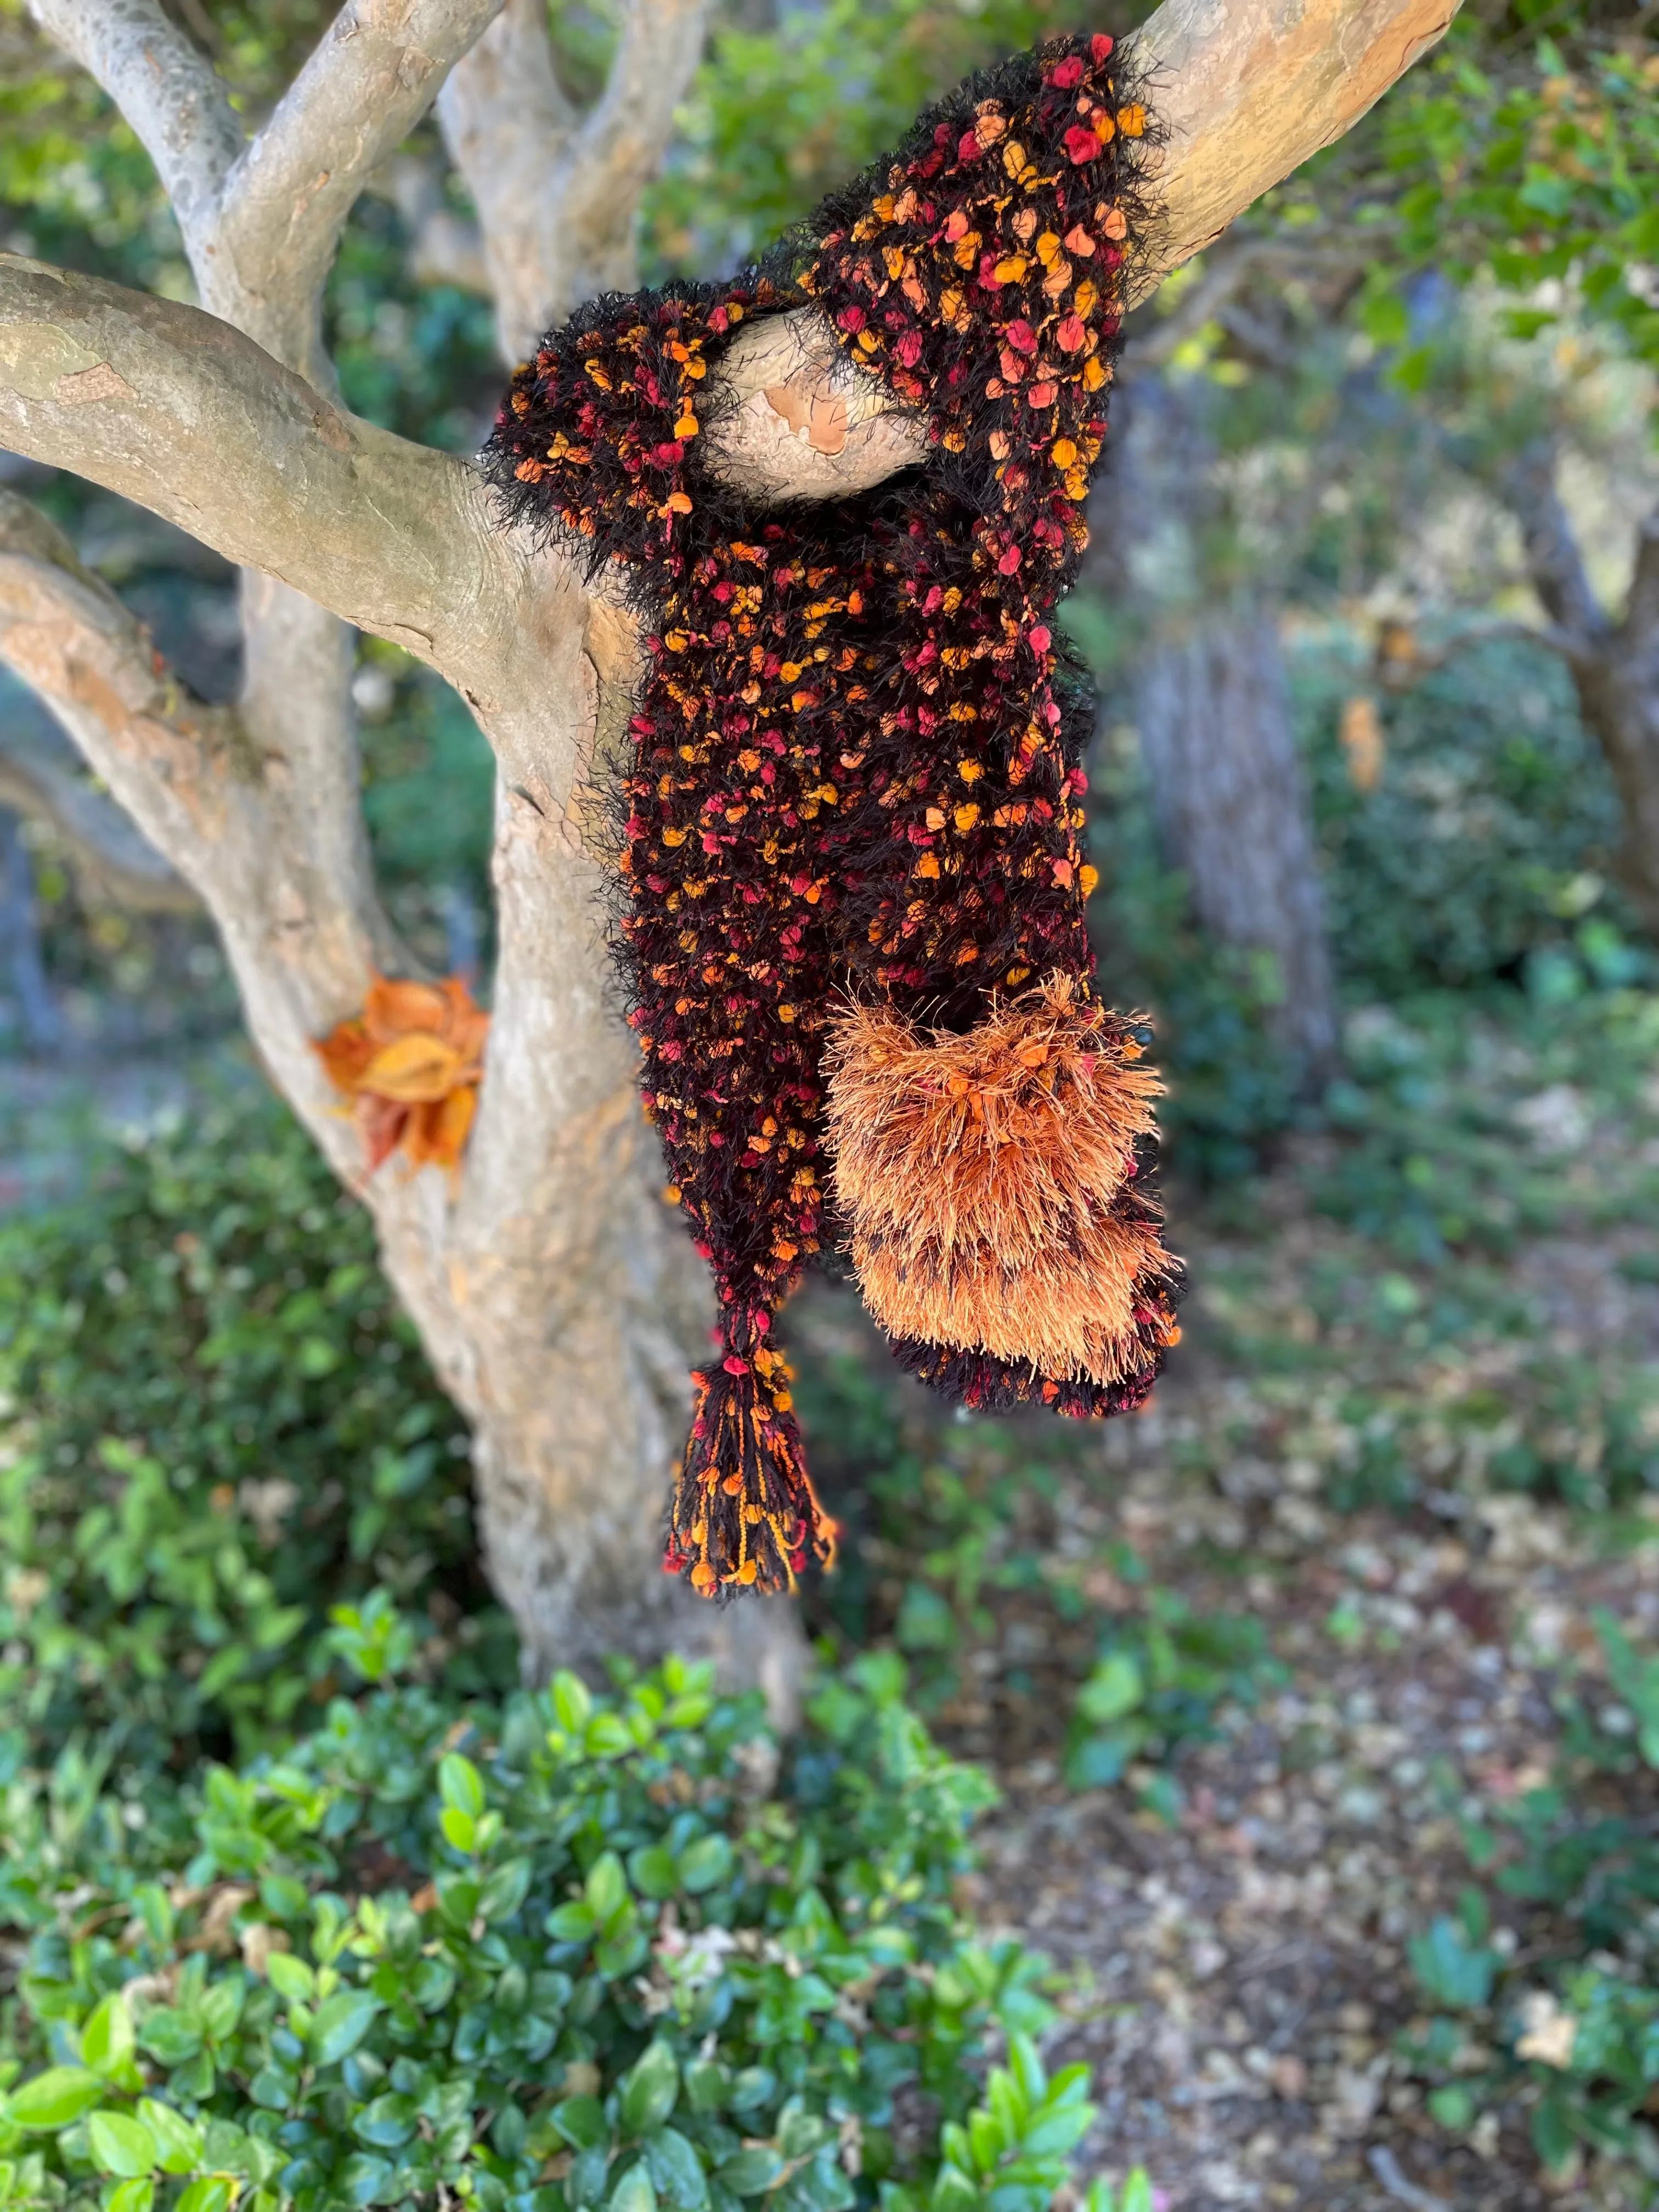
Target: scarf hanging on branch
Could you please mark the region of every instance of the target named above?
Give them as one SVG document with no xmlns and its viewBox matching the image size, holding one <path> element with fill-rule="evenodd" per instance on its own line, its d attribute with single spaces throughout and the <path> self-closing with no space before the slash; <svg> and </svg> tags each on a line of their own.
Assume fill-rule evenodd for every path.
<svg viewBox="0 0 1659 2212">
<path fill-rule="evenodd" d="M 1151 1182 L 1157 1080 L 1139 1064 L 1143 1032 L 1093 997 L 1080 760 L 1093 722 L 1091 686 L 1050 623 L 1087 542 L 1082 509 L 1102 441 L 1126 264 L 1138 232 L 1146 112 L 1115 77 L 1109 38 L 1058 40 L 966 85 L 921 117 L 894 157 L 829 199 L 803 232 L 729 285 L 684 283 L 588 304 L 516 374 L 485 458 L 507 512 L 623 570 L 650 644 L 619 787 L 617 950 L 641 1053 L 643 1099 L 721 1304 L 717 1357 L 697 1376 L 694 1428 L 675 1489 L 665 1562 L 706 1596 L 789 1589 L 807 1561 L 830 1562 L 836 1534 L 809 1481 L 774 1320 L 814 1254 L 839 1241 L 902 1365 L 958 1403 L 994 1412 L 1031 1402 L 1084 1417 L 1142 1404 L 1174 1337 L 1178 1269 L 1163 1247 Z M 739 322 L 816 302 L 856 368 L 931 425 L 926 465 L 857 498 L 766 513 L 698 466 L 711 369 Z"/>
</svg>

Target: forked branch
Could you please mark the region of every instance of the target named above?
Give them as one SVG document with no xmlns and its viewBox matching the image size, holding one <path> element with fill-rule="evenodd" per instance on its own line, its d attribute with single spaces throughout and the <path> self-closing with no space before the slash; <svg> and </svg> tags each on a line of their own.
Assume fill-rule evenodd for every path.
<svg viewBox="0 0 1659 2212">
<path fill-rule="evenodd" d="M 541 332 L 595 290 L 630 288 L 635 279 L 634 232 L 641 197 L 657 169 L 672 133 L 673 113 L 702 53 L 708 0 L 632 0 L 604 94 L 584 119 L 564 94 L 554 68 L 543 0 L 508 0 L 501 14 L 445 84 L 438 110 L 447 143 L 478 210 L 501 349 L 509 362 L 523 358 Z"/>
<path fill-rule="evenodd" d="M 225 181 L 211 251 L 216 272 L 204 296 L 216 310 L 258 336 L 266 349 L 320 384 L 326 375 L 319 327 L 319 302 L 346 219 L 373 171 L 395 151 L 429 106 L 446 76 L 499 11 L 502 0 L 351 0 L 332 23 L 268 121 L 241 155 Z"/>
<path fill-rule="evenodd" d="M 70 744 L 53 714 L 8 711 L 0 722 L 0 805 L 49 825 L 64 849 L 85 896 L 139 914 L 167 914 L 198 912 L 200 902 L 190 887 L 145 839 L 125 809 L 87 781 Z M 0 623 L 11 627 L 3 609 Z"/>
</svg>

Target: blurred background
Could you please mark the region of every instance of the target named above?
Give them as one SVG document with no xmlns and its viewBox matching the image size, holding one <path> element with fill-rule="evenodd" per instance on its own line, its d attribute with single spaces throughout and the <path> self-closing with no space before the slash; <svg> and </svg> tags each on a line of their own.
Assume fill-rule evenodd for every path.
<svg viewBox="0 0 1659 2212">
<path fill-rule="evenodd" d="M 1091 777 L 1103 988 L 1153 1016 L 1165 1075 L 1170 1233 L 1191 1270 L 1187 1333 L 1152 1410 L 1104 1432 L 945 1419 L 892 1374 L 855 1304 L 828 1284 L 805 1293 L 793 1333 L 814 1470 L 851 1530 L 842 1571 L 808 1601 L 828 1651 L 896 1651 L 929 1723 L 1010 1793 L 974 1898 L 1062 1960 L 1077 2047 L 1106 2064 L 1109 2127 L 1178 2205 L 1659 2203 L 1659 9 L 1600 0 L 1469 0 L 1448 40 L 1347 138 L 1280 188 L 1130 319 L 1085 574 L 1064 618 L 1101 687 Z M 24 691 L 0 677 L 0 1698 L 48 1746 L 118 1723 L 125 1747 L 255 1747 L 332 1687 L 323 1613 L 380 1586 L 420 1621 L 432 1669 L 464 1686 L 510 1678 L 509 1640 L 472 1564 L 465 1441 L 378 1277 L 365 1228 L 264 1090 L 211 931 Z M 1133 28 L 1137 12 L 998 0 L 725 0 L 644 222 L 646 276 L 730 270 L 894 139 L 932 92 L 1054 27 Z M 501 382 L 469 209 L 428 125 L 359 203 L 331 283 L 329 334 L 347 405 L 408 435 L 466 453 L 485 434 Z M 462 703 L 396 647 L 363 638 L 356 683 L 372 840 L 397 923 L 432 964 L 489 990 L 492 763 Z M 96 91 L 0 0 L 0 240 L 7 248 L 185 298 L 185 258 L 143 154 Z M 0 454 L 0 477 L 47 509 L 204 698 L 237 690 L 234 574 L 213 554 L 112 495 Z M 253 114 L 275 99 L 332 12 L 321 0 L 167 0 Z M 578 100 L 602 85 L 616 24 L 601 0 L 553 8 L 561 73 Z"/>
</svg>

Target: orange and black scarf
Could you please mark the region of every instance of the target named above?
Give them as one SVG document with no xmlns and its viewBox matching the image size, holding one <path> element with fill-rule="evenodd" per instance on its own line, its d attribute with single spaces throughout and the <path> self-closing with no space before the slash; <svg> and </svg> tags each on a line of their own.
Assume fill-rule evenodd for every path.
<svg viewBox="0 0 1659 2212">
<path fill-rule="evenodd" d="M 790 1588 L 805 1563 L 833 1557 L 835 1530 L 811 1490 L 775 1320 L 814 1254 L 841 1243 L 902 1364 L 961 1404 L 994 1411 L 1030 1402 L 1087 1417 L 1142 1404 L 1174 1337 L 1178 1269 L 1164 1249 L 1151 1182 L 1157 1082 L 1139 1063 L 1145 1033 L 1093 996 L 1081 759 L 1094 720 L 1091 689 L 1052 623 L 1087 540 L 1083 507 L 1102 443 L 1127 259 L 1143 231 L 1139 181 L 1146 116 L 1101 36 L 1058 40 L 966 85 L 922 117 L 894 157 L 827 201 L 805 232 L 729 285 L 679 284 L 586 306 L 515 374 L 486 457 L 507 510 L 624 571 L 650 639 L 620 790 L 618 951 L 641 1052 L 643 1098 L 721 1306 L 717 1355 L 697 1380 L 696 1420 L 672 1504 L 665 1565 L 707 1596 Z M 845 501 L 761 512 L 698 465 L 715 364 L 739 322 L 811 303 L 822 308 L 854 363 L 932 426 L 925 465 Z"/>
</svg>

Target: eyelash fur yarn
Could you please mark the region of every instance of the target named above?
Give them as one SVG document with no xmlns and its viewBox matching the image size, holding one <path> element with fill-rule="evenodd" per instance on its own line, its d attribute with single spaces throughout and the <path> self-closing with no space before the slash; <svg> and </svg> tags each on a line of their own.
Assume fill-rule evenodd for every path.
<svg viewBox="0 0 1659 2212">
<path fill-rule="evenodd" d="M 773 1319 L 828 1237 L 848 1241 L 866 1297 L 905 1367 L 962 1404 L 995 1411 L 1030 1402 L 1087 1417 L 1143 1403 L 1172 1340 L 1178 1268 L 1163 1249 L 1151 1186 L 1153 1079 L 1133 1025 L 1092 998 L 1080 759 L 1093 718 L 1089 686 L 1049 626 L 1087 540 L 1082 509 L 1103 436 L 1125 264 L 1142 218 L 1138 186 L 1146 110 L 1115 75 L 1109 38 L 1059 39 L 966 85 L 922 117 L 893 158 L 827 201 L 805 232 L 731 285 L 683 284 L 590 304 L 516 374 L 485 458 L 508 514 L 586 543 L 592 567 L 620 563 L 651 638 L 620 786 L 622 903 L 616 940 L 642 1054 L 642 1095 L 722 1307 L 718 1357 L 697 1376 L 694 1429 L 674 1492 L 665 1564 L 707 1596 L 791 1588 L 806 1563 L 832 1561 L 836 1534 L 809 1481 Z M 698 467 L 709 368 L 744 318 L 817 302 L 856 366 L 930 421 L 933 447 L 922 469 L 843 504 L 759 513 Z"/>
</svg>

